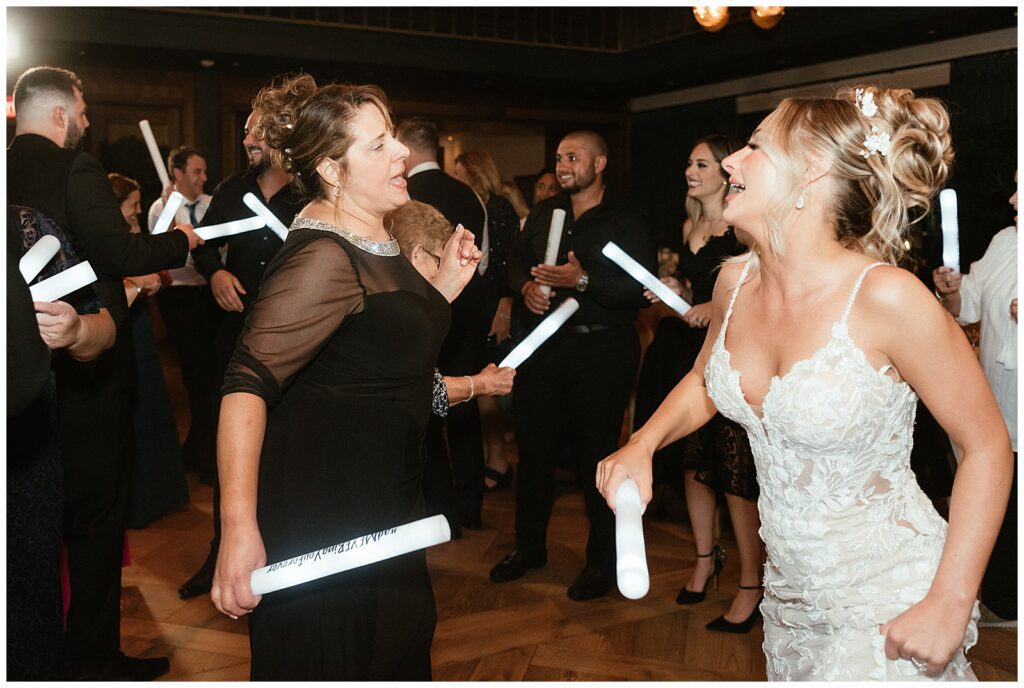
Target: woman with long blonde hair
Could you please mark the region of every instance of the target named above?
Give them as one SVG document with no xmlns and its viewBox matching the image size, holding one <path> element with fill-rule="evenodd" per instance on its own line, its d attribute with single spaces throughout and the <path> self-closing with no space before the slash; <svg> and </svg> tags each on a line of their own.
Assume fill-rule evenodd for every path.
<svg viewBox="0 0 1024 688">
<path fill-rule="evenodd" d="M 768 679 L 846 680 L 973 679 L 965 653 L 977 641 L 977 591 L 1006 506 L 1012 471 L 1011 445 L 996 402 L 968 341 L 931 292 L 912 274 L 894 266 L 911 225 L 930 211 L 932 198 L 946 180 L 953 160 L 948 113 L 939 101 L 904 90 L 867 87 L 841 90 L 834 98 L 788 98 L 759 125 L 744 148 L 723 161 L 731 184 L 724 219 L 745 232 L 752 250 L 722 270 L 715 288 L 708 336 L 696 364 L 627 445 L 598 465 L 596 483 L 614 510 L 616 487 L 626 478 L 637 481 L 643 501 L 650 500 L 652 451 L 702 426 L 717 410 L 746 428 L 757 466 L 761 531 L 767 550 L 763 611 Z M 914 413 L 919 396 L 963 453 L 953 488 L 948 527 L 919 487 L 910 467 Z"/>
</svg>

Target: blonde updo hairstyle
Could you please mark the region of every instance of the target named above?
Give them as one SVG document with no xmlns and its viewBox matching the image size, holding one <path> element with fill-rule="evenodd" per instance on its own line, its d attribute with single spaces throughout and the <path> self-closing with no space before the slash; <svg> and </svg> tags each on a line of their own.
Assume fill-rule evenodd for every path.
<svg viewBox="0 0 1024 688">
<path fill-rule="evenodd" d="M 261 116 L 253 134 L 265 140 L 271 151 L 272 160 L 276 165 L 293 174 L 293 185 L 306 202 L 329 197 L 333 188 L 317 173 L 317 166 L 326 158 L 338 162 L 343 173 L 347 170 L 346 155 L 355 138 L 351 124 L 361 106 L 369 104 L 380 110 L 389 130 L 394 127 L 386 94 L 376 85 L 330 84 L 319 87 L 311 75 L 300 74 L 286 77 L 262 89 L 253 100 L 253 109 Z"/>
<path fill-rule="evenodd" d="M 902 256 L 909 228 L 929 212 L 932 199 L 948 177 L 954 155 L 951 142 L 949 114 L 939 99 L 915 96 L 911 90 L 862 86 L 841 89 L 834 98 L 792 98 L 784 100 L 764 121 L 761 147 L 778 172 L 778 201 L 768 208 L 765 218 L 770 247 L 777 255 L 782 253 L 783 222 L 803 192 L 805 170 L 816 160 L 827 166 L 826 176 L 833 195 L 830 207 L 837 238 L 843 246 L 894 265 Z M 886 156 L 879 151 L 866 155 L 865 141 L 875 129 L 890 136 L 891 144 Z M 872 95 L 878 111 L 868 117 L 857 104 L 856 88 Z"/>
</svg>

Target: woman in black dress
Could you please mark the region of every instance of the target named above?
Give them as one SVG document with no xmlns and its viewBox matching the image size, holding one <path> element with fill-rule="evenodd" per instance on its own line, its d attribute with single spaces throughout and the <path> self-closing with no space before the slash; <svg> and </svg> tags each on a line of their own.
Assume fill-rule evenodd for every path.
<svg viewBox="0 0 1024 688">
<path fill-rule="evenodd" d="M 697 560 L 693 573 L 677 597 L 678 604 L 692 604 L 704 601 L 709 582 L 717 583 L 718 574 L 724 564 L 725 551 L 713 541 L 713 522 L 717 490 L 723 490 L 738 547 L 740 564 L 739 589 L 728 611 L 705 626 L 710 630 L 742 633 L 750 630 L 760 596 L 761 542 L 758 535 L 759 521 L 756 501 L 758 491 L 753 460 L 745 432 L 736 424 L 719 415 L 699 431 L 657 452 L 656 460 L 682 464 L 684 471 L 685 497 L 695 542 Z M 660 320 L 654 339 L 645 354 L 637 389 L 635 427 L 641 427 L 673 388 L 691 368 L 704 342 L 711 313 L 711 298 L 719 266 L 725 260 L 746 250 L 722 218 L 728 178 L 720 164 L 725 157 L 742 147 L 740 140 L 713 134 L 696 141 L 686 167 L 688 219 L 684 223 L 679 273 L 690 281 L 691 293 L 684 295 L 694 306 L 683 318 L 667 317 Z M 665 281 L 678 292 L 683 292 L 678 280 L 669 277 Z"/>
<path fill-rule="evenodd" d="M 519 331 L 512 332 L 512 308 L 515 294 L 507 285 L 509 255 L 520 231 L 519 218 L 504 189 L 497 166 L 490 154 L 483 151 L 467 151 L 456 157 L 452 176 L 471 187 L 485 205 L 489 244 L 489 263 L 483 276 L 487 289 L 486 305 L 488 312 L 494 312 L 481 365 L 501 362 L 522 336 Z M 507 487 L 511 484 L 513 474 L 504 451 L 504 422 L 501 405 L 497 397 L 482 397 L 478 401 L 486 461 L 485 468 L 485 490 Z"/>
<path fill-rule="evenodd" d="M 428 284 L 401 253 L 385 227 L 383 216 L 409 200 L 403 175 L 408 150 L 392 136 L 393 127 L 386 97 L 378 87 L 330 84 L 319 88 L 309 75 L 301 75 L 260 91 L 253 106 L 261 115 L 257 134 L 265 139 L 308 202 L 293 222 L 287 240 L 271 263 L 226 374 L 217 445 L 222 494 L 222 539 L 211 596 L 220 610 L 234 617 L 249 613 L 253 680 L 401 680 L 430 678 L 430 648 L 437 612 L 422 550 L 271 594 L 264 600 L 252 595 L 249 578 L 255 568 L 423 517 L 420 446 L 430 413 L 434 364 L 447 329 L 450 302 L 468 281 L 480 258 L 469 232 L 458 231 L 445 248 L 438 277 Z"/>
</svg>

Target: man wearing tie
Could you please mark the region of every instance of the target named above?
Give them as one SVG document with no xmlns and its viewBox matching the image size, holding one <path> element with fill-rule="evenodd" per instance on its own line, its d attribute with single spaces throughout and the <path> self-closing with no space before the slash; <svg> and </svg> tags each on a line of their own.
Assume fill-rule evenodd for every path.
<svg viewBox="0 0 1024 688">
<path fill-rule="evenodd" d="M 216 458 L 216 441 L 213 416 L 214 382 L 216 368 L 213 356 L 214 338 L 221 316 L 213 300 L 207 280 L 196 270 L 191 253 L 185 266 L 161 273 L 165 281 L 170 281 L 157 295 L 160 313 L 179 355 L 183 380 L 188 393 L 190 413 L 190 428 L 181 450 L 185 467 L 195 471 L 207 482 L 211 482 Z M 181 146 L 171 151 L 167 161 L 167 168 L 173 180 L 172 190 L 181 193 L 185 201 L 174 221 L 199 226 L 213 198 L 202 191 L 207 179 L 205 158 L 196 148 Z M 151 233 L 165 205 L 164 198 L 157 198 L 148 211 L 148 226 Z"/>
</svg>

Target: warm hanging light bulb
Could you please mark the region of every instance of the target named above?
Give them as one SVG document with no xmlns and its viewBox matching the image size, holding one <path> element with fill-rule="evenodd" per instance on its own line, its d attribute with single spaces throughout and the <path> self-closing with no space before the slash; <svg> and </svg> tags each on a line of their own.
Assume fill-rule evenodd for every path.
<svg viewBox="0 0 1024 688">
<path fill-rule="evenodd" d="M 755 25 L 766 30 L 774 28 L 781 20 L 785 8 L 781 6 L 753 6 L 751 9 L 751 18 Z"/>
<path fill-rule="evenodd" d="M 729 19 L 729 10 L 727 6 L 713 5 L 696 5 L 693 11 L 696 21 L 706 30 L 710 32 L 715 32 L 723 28 L 727 23 Z"/>
</svg>

